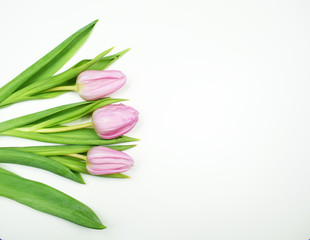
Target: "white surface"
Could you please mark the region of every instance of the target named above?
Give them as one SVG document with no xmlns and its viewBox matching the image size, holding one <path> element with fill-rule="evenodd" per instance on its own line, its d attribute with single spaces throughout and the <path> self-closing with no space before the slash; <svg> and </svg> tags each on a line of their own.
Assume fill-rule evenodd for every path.
<svg viewBox="0 0 310 240">
<path fill-rule="evenodd" d="M 36 211 L 7 199 L 0 198 L 0 239 L 5 240 L 33 239 L 38 240 L 66 239 L 87 240 L 107 239 L 112 240 L 186 240 L 190 239 L 201 240 L 293 240 L 310 238 L 310 208 L 309 147 L 310 129 L 309 125 L 310 29 L 310 1 L 240 1 L 167 0 L 151 1 L 132 0 L 128 1 L 39 1 L 0 1 L 0 18 L 1 36 L 0 43 L 1 85 L 8 81 L 76 30 L 95 19 L 100 19 L 88 41 L 69 63 L 67 67 L 81 59 L 91 57 L 112 46 L 116 46 L 115 52 L 131 46 L 132 50 L 111 68 L 121 70 L 128 76 L 127 86 L 112 96 L 130 98 L 129 104 L 140 111 L 140 122 L 130 135 L 142 139 L 138 146 L 128 152 L 136 160 L 136 166 L 128 173 L 132 178 L 128 180 L 86 178 L 87 185 L 83 186 L 44 171 L 25 167 L 0 164 L 25 177 L 46 183 L 71 195 L 93 208 L 108 228 L 102 231 L 90 230 Z M 6 119 L 70 102 L 79 101 L 79 97 L 72 93 L 51 100 L 26 102 L 6 109 L 1 109 L 1 121 Z M 37 145 L 37 142 L 1 137 L 1 146 L 12 146 Z"/>
</svg>

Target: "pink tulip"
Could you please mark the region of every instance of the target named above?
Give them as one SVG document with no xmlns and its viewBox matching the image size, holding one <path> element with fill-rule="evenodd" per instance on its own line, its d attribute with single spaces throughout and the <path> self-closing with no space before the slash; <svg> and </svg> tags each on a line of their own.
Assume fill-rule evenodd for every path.
<svg viewBox="0 0 310 240">
<path fill-rule="evenodd" d="M 138 111 L 131 107 L 121 104 L 112 104 L 114 105 L 109 105 L 102 107 L 98 109 L 93 112 L 93 126 L 97 133 L 100 138 L 106 139 L 110 139 L 118 137 L 130 131 L 136 124 L 138 120 Z"/>
<path fill-rule="evenodd" d="M 98 71 L 92 70 L 84 71 L 78 75 L 76 83 L 77 91 L 81 97 L 85 100 L 96 100 L 104 97 L 114 92 L 119 89 L 125 84 L 126 80 L 126 76 L 122 72 L 115 70 Z"/>
<path fill-rule="evenodd" d="M 132 158 L 127 154 L 123 152 L 101 146 L 96 146 L 89 150 L 87 154 L 87 165 L 86 165 L 88 173 L 95 175 L 103 175 L 108 174 L 119 173 L 124 172 L 128 170 L 133 166 L 134 162 Z"/>
</svg>

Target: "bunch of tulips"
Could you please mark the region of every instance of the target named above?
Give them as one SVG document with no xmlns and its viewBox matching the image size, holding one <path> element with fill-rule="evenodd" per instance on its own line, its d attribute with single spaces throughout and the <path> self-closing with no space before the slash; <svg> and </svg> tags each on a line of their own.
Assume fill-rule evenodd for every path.
<svg viewBox="0 0 310 240">
<path fill-rule="evenodd" d="M 15 78 L 0 88 L 0 107 L 6 107 L 18 102 L 30 100 L 52 98 L 69 91 L 76 91 L 84 101 L 60 106 L 8 120 L 0 123 L 0 135 L 31 139 L 42 142 L 57 143 L 57 145 L 47 146 L 21 147 L 0 147 L 0 163 L 9 163 L 25 165 L 46 170 L 79 183 L 85 183 L 81 174 L 86 174 L 103 177 L 128 178 L 124 173 L 130 169 L 134 163 L 133 159 L 122 151 L 136 146 L 118 144 L 139 140 L 124 135 L 134 128 L 138 120 L 138 112 L 131 107 L 118 102 L 126 100 L 106 97 L 121 88 L 126 83 L 126 77 L 122 72 L 115 70 L 107 70 L 105 69 L 129 50 L 127 49 L 114 55 L 106 56 L 112 49 L 105 51 L 94 58 L 82 60 L 63 73 L 55 74 L 74 54 L 86 40 L 97 21 L 94 21 L 75 33 Z M 38 210 L 70 221 L 88 228 L 99 229 L 105 228 L 95 213 L 87 206 L 75 199 L 56 189 L 44 184 L 24 178 L 0 167 L 0 196 L 6 197 Z M 76 124 L 71 123 L 91 115 L 91 121 Z"/>
</svg>

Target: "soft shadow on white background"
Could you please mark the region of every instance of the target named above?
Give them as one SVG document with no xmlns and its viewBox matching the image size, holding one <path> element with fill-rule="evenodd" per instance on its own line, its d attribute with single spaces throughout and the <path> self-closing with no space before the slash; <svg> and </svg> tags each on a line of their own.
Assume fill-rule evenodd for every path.
<svg viewBox="0 0 310 240">
<path fill-rule="evenodd" d="M 0 6 L 0 24 L 1 30 L 0 49 L 1 55 L 0 87 L 7 82 L 75 31 L 95 19 L 100 20 L 86 43 L 67 65 L 64 70 L 81 59 L 93 57 L 102 51 L 115 46 L 115 53 L 131 46 L 132 50 L 110 68 L 123 71 L 129 77 L 126 86 L 111 96 L 131 99 L 127 103 L 140 111 L 140 124 L 128 135 L 142 139 L 137 147 L 127 152 L 135 159 L 136 165 L 129 173 L 132 179 L 100 179 L 89 176 L 84 177 L 87 184 L 83 186 L 60 177 L 34 168 L 4 164 L 0 165 L 29 179 L 43 182 L 65 192 L 90 206 L 97 213 L 108 228 L 102 231 L 90 230 L 36 211 L 7 199 L 0 198 L 0 238 L 4 240 L 35 239 L 50 240 L 54 239 L 165 240 L 206 240 L 277 240 L 310 239 L 309 143 L 310 139 L 309 114 L 310 19 L 309 15 L 310 3 L 306 1 L 200 1 L 196 0 L 188 1 L 161 0 L 157 1 L 80 1 L 1 1 Z M 69 93 L 51 100 L 25 102 L 0 110 L 1 121 L 51 107 L 81 100 L 75 93 Z M 43 143 L 6 137 L 0 137 L 0 146 L 42 145 Z"/>
</svg>

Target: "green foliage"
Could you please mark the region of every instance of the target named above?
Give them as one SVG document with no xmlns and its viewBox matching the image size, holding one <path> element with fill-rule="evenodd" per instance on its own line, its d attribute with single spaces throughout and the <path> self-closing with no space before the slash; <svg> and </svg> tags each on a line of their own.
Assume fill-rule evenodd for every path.
<svg viewBox="0 0 310 240">
<path fill-rule="evenodd" d="M 0 196 L 8 198 L 28 206 L 32 208 L 67 220 L 79 225 L 90 228 L 97 229 L 102 229 L 106 228 L 94 212 L 84 204 L 77 200 L 62 192 L 47 185 L 38 182 L 23 178 L 10 172 L 0 168 Z"/>
</svg>

